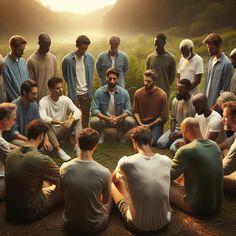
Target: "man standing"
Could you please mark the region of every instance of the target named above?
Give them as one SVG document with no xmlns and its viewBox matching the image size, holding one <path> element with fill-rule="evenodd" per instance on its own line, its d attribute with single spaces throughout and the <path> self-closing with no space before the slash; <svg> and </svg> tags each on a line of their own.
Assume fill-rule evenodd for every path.
<svg viewBox="0 0 236 236">
<path fill-rule="evenodd" d="M 232 50 L 230 54 L 230 56 L 231 62 L 234 68 L 234 73 L 231 80 L 230 85 L 230 92 L 234 93 L 236 96 L 236 48 Z"/>
<path fill-rule="evenodd" d="M 196 113 L 195 117 L 196 119 L 199 123 L 200 130 L 202 135 L 205 139 L 210 139 L 214 141 L 219 144 L 226 140 L 226 136 L 225 132 L 223 128 L 223 124 L 221 115 L 217 112 L 211 109 L 210 108 L 207 102 L 208 102 L 207 96 L 201 93 L 200 93 L 196 95 L 195 95 L 193 99 L 193 103 Z"/>
<path fill-rule="evenodd" d="M 111 174 L 109 170 L 97 162 L 93 160 L 93 154 L 97 147 L 99 136 L 98 132 L 90 128 L 86 128 L 81 131 L 78 138 L 78 142 L 81 152 L 78 157 L 62 165 L 60 170 L 62 189 L 65 200 L 65 207 L 63 217 L 65 228 L 75 233 L 89 234 L 98 232 L 104 229 L 107 225 L 111 207 Z"/>
<path fill-rule="evenodd" d="M 40 120 L 33 120 L 28 125 L 28 140 L 25 144 L 11 152 L 10 152 L 6 161 L 6 176 L 5 180 L 6 184 L 6 219 L 13 223 L 27 223 L 42 217 L 48 213 L 61 200 L 60 187 L 60 181 L 59 168 L 55 162 L 48 156 L 43 154 L 38 151 L 43 145 L 50 127 L 44 122 Z"/>
<path fill-rule="evenodd" d="M 14 124 L 16 120 L 16 108 L 15 104 L 7 103 L 1 103 L 0 106 L 0 200 L 6 199 L 5 198 L 5 182 L 4 178 L 5 174 L 5 161 L 9 152 L 10 152 L 10 148 L 11 148 L 9 144 L 2 136 L 2 132 L 8 130 L 12 129 L 11 128 Z"/>
<path fill-rule="evenodd" d="M 48 95 L 42 98 L 39 103 L 39 111 L 41 119 L 50 125 L 48 136 L 49 136 L 49 140 L 53 146 L 53 148 L 57 151 L 58 157 L 64 161 L 67 161 L 71 159 L 70 156 L 65 153 L 60 147 L 59 141 L 66 140 L 67 137 L 70 137 L 74 128 L 75 128 L 75 139 L 77 144 L 78 133 L 80 128 L 80 123 L 79 121 L 81 114 L 80 110 L 74 105 L 70 98 L 66 96 L 62 95 L 63 89 L 63 80 L 57 77 L 53 77 L 48 80 L 48 87 L 50 91 L 50 95 Z M 78 149 L 76 143 L 75 148 L 76 152 Z M 68 112 L 72 113 L 68 117 Z"/>
<path fill-rule="evenodd" d="M 30 79 L 35 80 L 38 84 L 38 92 L 37 101 L 38 101 L 43 97 L 49 94 L 50 92 L 47 86 L 47 81 L 48 83 L 49 78 L 58 76 L 57 69 L 57 61 L 55 56 L 49 52 L 50 47 L 51 45 L 51 41 L 50 36 L 46 33 L 40 33 L 38 37 L 38 42 L 39 48 L 28 58 L 27 63 L 29 74 Z"/>
<path fill-rule="evenodd" d="M 181 79 L 177 85 L 176 96 L 173 100 L 172 103 L 170 129 L 166 132 L 158 139 L 157 143 L 157 147 L 160 148 L 169 148 L 170 146 L 170 151 L 173 153 L 177 152 L 176 151 L 176 144 L 183 141 L 182 137 L 183 137 L 181 132 L 180 129 L 181 124 L 184 119 L 188 117 L 194 117 L 195 113 L 195 110 L 192 101 L 192 96 L 190 95 L 191 83 L 188 79 Z"/>
<path fill-rule="evenodd" d="M 6 100 L 6 93 L 5 84 L 2 76 L 3 68 L 3 63 L 2 56 L 0 53 L 0 103 L 5 102 Z"/>
<path fill-rule="evenodd" d="M 152 69 L 157 73 L 158 77 L 157 86 L 162 89 L 166 92 L 168 99 L 170 95 L 170 88 L 175 79 L 176 70 L 176 66 L 175 57 L 170 53 L 166 51 L 165 52 L 166 37 L 162 32 L 155 37 L 154 42 L 154 46 L 155 44 L 156 51 L 151 54 L 147 57 L 146 65 L 146 69 Z"/>
<path fill-rule="evenodd" d="M 8 101 L 10 102 L 19 97 L 20 95 L 20 87 L 21 85 L 24 81 L 29 79 L 29 77 L 27 67 L 24 59 L 22 58 L 27 42 L 23 37 L 18 35 L 15 35 L 10 38 L 9 44 L 10 44 L 11 51 L 8 55 L 4 57 L 3 62 L 3 78 L 5 83 L 7 96 Z"/>
<path fill-rule="evenodd" d="M 116 69 L 119 74 L 119 76 L 117 84 L 122 87 L 125 88 L 125 77 L 127 73 L 128 69 L 128 57 L 126 53 L 119 50 L 118 49 L 118 48 L 120 44 L 120 39 L 117 35 L 113 35 L 108 39 L 109 45 L 109 50 L 100 53 L 96 62 L 96 67 L 98 76 L 101 80 L 101 85 L 103 86 L 107 84 L 106 75 L 106 71 L 111 67 Z"/>
<path fill-rule="evenodd" d="M 120 159 L 113 175 L 112 195 L 115 203 L 118 207 L 124 220 L 130 231 L 134 232 L 151 231 L 155 231 L 164 227 L 169 223 L 171 216 L 171 209 L 169 203 L 170 172 L 171 166 L 171 160 L 166 156 L 154 153 L 150 147 L 152 136 L 150 129 L 146 127 L 140 126 L 131 130 L 131 137 L 135 154 L 131 156 L 125 156 Z"/>
<path fill-rule="evenodd" d="M 203 43 L 207 46 L 209 54 L 211 57 L 208 64 L 207 69 L 206 79 L 204 87 L 204 94 L 207 96 L 208 100 L 208 104 L 211 108 L 215 103 L 217 98 L 222 90 L 225 91 L 229 89 L 230 83 L 233 73 L 233 68 L 231 63 L 229 59 L 221 50 L 222 39 L 221 38 L 218 34 L 212 33 L 211 32 L 203 41 Z"/>
<path fill-rule="evenodd" d="M 82 127 L 84 128 L 88 127 L 90 111 L 92 95 L 93 95 L 93 83 L 94 61 L 92 55 L 87 52 L 88 46 L 90 45 L 90 41 L 88 37 L 84 35 L 80 35 L 76 40 L 76 50 L 67 55 L 63 58 L 62 65 L 62 71 L 64 79 L 67 83 L 68 95 L 73 102 L 79 107 L 82 113 Z"/>
<path fill-rule="evenodd" d="M 119 132 L 121 143 L 125 140 L 121 137 L 130 129 L 137 125 L 135 121 L 131 116 L 131 109 L 130 98 L 128 92 L 123 88 L 117 85 L 118 78 L 119 76 L 118 72 L 113 68 L 108 69 L 106 74 L 107 78 L 107 84 L 100 88 L 95 92 L 94 98 L 92 103 L 92 107 L 91 111 L 93 116 L 90 121 L 90 126 L 101 134 L 101 137 L 98 143 L 102 143 L 104 139 L 104 134 L 103 130 L 106 128 L 117 128 Z"/>
<path fill-rule="evenodd" d="M 132 108 L 134 116 L 139 126 L 145 126 L 151 129 L 152 133 L 153 145 L 155 146 L 158 139 L 163 133 L 164 123 L 166 122 L 168 115 L 168 110 L 167 97 L 165 92 L 161 89 L 156 86 L 155 87 L 156 83 L 159 79 L 156 74 L 154 70 L 149 69 L 145 71 L 143 75 L 144 79 L 144 87 L 136 91 L 134 95 L 133 104 L 133 108 Z"/>
<path fill-rule="evenodd" d="M 176 80 L 177 78 L 177 86 L 179 82 L 179 81 L 183 79 L 188 79 L 191 83 L 191 88 L 190 93 L 191 95 L 195 95 L 200 92 L 199 87 L 199 86 L 201 82 L 201 78 L 204 70 L 203 65 L 203 61 L 201 57 L 193 51 L 194 47 L 192 40 L 186 39 L 184 39 L 180 44 L 179 46 L 182 56 L 179 62 L 179 65 Z"/>
<path fill-rule="evenodd" d="M 220 208 L 223 197 L 223 170 L 220 149 L 216 143 L 208 139 L 204 139 L 201 133 L 198 121 L 194 118 L 190 117 L 184 120 L 181 125 L 181 129 L 184 139 L 187 144 L 179 149 L 176 153 L 172 161 L 171 175 L 171 179 L 175 180 L 183 174 L 184 179 L 184 183 L 174 182 L 171 184 L 170 195 L 170 202 L 183 211 L 190 214 L 199 215 L 207 215 L 215 213 Z"/>
</svg>

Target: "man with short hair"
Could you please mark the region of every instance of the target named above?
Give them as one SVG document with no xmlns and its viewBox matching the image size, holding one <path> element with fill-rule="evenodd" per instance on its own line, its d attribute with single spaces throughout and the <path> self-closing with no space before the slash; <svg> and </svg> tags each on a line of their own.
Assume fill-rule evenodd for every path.
<svg viewBox="0 0 236 236">
<path fill-rule="evenodd" d="M 21 85 L 24 81 L 29 79 L 29 77 L 28 72 L 25 60 L 22 58 L 27 42 L 22 36 L 18 35 L 15 35 L 10 38 L 9 42 L 11 50 L 9 54 L 3 58 L 3 78 L 5 83 L 7 98 L 9 102 L 10 102 L 19 97 L 20 95 L 20 87 Z"/>
<path fill-rule="evenodd" d="M 56 77 L 58 76 L 57 67 L 57 60 L 55 56 L 49 52 L 49 51 L 51 44 L 51 40 L 50 36 L 46 33 L 44 32 L 39 34 L 38 38 L 38 42 L 39 48 L 35 51 L 33 53 L 28 59 L 27 61 L 27 65 L 30 79 L 37 81 L 38 85 L 38 92 L 37 101 L 38 101 L 43 97 L 49 94 L 50 92 L 47 86 L 47 84 L 48 80 L 52 77 Z"/>
<path fill-rule="evenodd" d="M 213 33 L 210 33 L 203 41 L 203 43 L 207 46 L 209 54 L 211 57 L 208 64 L 207 69 L 206 78 L 204 86 L 204 94 L 206 95 L 208 99 L 208 103 L 209 107 L 212 107 L 215 103 L 217 98 L 222 90 L 225 91 L 229 89 L 230 83 L 233 73 L 233 68 L 231 63 L 228 57 L 222 52 L 221 47 L 222 41 L 221 37 L 217 34 Z"/>
<path fill-rule="evenodd" d="M 0 103 L 5 102 L 6 100 L 6 92 L 5 85 L 2 74 L 3 70 L 3 58 L 1 54 L 0 55 Z"/>
<path fill-rule="evenodd" d="M 118 48 L 120 44 L 120 40 L 119 36 L 113 35 L 111 36 L 110 36 L 108 41 L 109 45 L 109 49 L 100 53 L 98 56 L 96 63 L 96 67 L 98 76 L 101 80 L 101 86 L 103 86 L 107 84 L 106 75 L 106 71 L 111 67 L 116 69 L 119 74 L 119 76 L 117 84 L 122 87 L 125 88 L 125 77 L 128 71 L 128 57 L 126 53 L 122 51 L 118 50 Z"/>
<path fill-rule="evenodd" d="M 6 161 L 6 175 L 5 179 L 6 185 L 6 219 L 13 223 L 28 223 L 45 215 L 57 204 L 61 201 L 59 167 L 49 156 L 45 155 L 38 151 L 43 145 L 50 127 L 44 122 L 40 120 L 34 120 L 29 123 L 27 128 L 28 140 L 25 144 L 11 152 L 10 152 Z"/>
<path fill-rule="evenodd" d="M 176 78 L 178 84 L 180 80 L 184 79 L 188 79 L 191 83 L 191 87 L 190 94 L 194 95 L 200 92 L 199 87 L 199 86 L 201 82 L 201 78 L 204 71 L 203 64 L 203 59 L 197 54 L 193 51 L 194 47 L 193 41 L 189 39 L 186 39 L 182 40 L 179 46 L 180 51 L 182 55 L 181 60 L 180 58 L 178 70 Z"/>
<path fill-rule="evenodd" d="M 68 155 L 61 149 L 60 145 L 60 141 L 64 140 L 72 134 L 73 129 L 75 129 L 75 138 L 76 142 L 75 147 L 75 151 L 79 152 L 77 145 L 77 137 L 80 127 L 80 121 L 81 113 L 79 109 L 74 105 L 71 99 L 66 96 L 62 95 L 63 93 L 63 79 L 57 77 L 53 77 L 48 80 L 48 87 L 50 91 L 50 95 L 48 95 L 42 98 L 39 103 L 39 111 L 41 119 L 48 123 L 50 127 L 48 135 L 50 141 L 53 147 L 57 152 L 58 157 L 63 161 L 67 161 L 71 159 L 69 155 Z M 72 113 L 68 117 L 68 112 Z"/>
<path fill-rule="evenodd" d="M 183 174 L 184 184 L 179 181 L 172 182 L 170 190 L 170 202 L 183 211 L 190 214 L 202 216 L 203 215 L 209 215 L 215 213 L 220 208 L 223 198 L 223 172 L 220 149 L 216 143 L 203 137 L 200 130 L 199 124 L 196 118 L 189 117 L 184 120 L 181 125 L 181 129 L 186 145 L 180 148 L 176 153 L 172 161 L 171 175 L 171 179 L 175 180 Z"/>
<path fill-rule="evenodd" d="M 11 128 L 14 124 L 16 120 L 16 106 L 15 104 L 7 103 L 1 103 L 0 106 L 0 200 L 4 200 L 5 198 L 5 182 L 4 178 L 5 174 L 5 163 L 7 156 L 10 151 L 11 148 L 9 143 L 2 137 L 2 132 L 8 130 L 12 129 Z"/>
<path fill-rule="evenodd" d="M 134 95 L 133 101 L 133 105 L 132 110 L 137 123 L 140 126 L 145 126 L 151 129 L 153 142 L 151 144 L 155 146 L 158 139 L 163 134 L 164 124 L 166 122 L 168 115 L 168 109 L 167 96 L 165 92 L 161 89 L 156 86 L 156 83 L 159 79 L 156 74 L 154 70 L 149 69 L 145 71 L 143 75 L 144 79 L 144 86 L 136 91 Z"/>
<path fill-rule="evenodd" d="M 141 232 L 156 231 L 161 229 L 169 223 L 171 218 L 171 209 L 169 203 L 170 172 L 171 166 L 171 160 L 166 156 L 153 153 L 153 152 L 150 146 L 152 137 L 151 130 L 144 126 L 139 126 L 131 130 L 131 137 L 135 154 L 131 156 L 125 156 L 120 159 L 116 168 L 113 174 L 112 195 L 115 203 L 118 207 L 127 226 L 132 233 Z"/>
<path fill-rule="evenodd" d="M 232 140 L 232 143 L 228 146 L 230 146 L 228 153 L 226 155 L 223 160 L 224 180 L 224 191 L 236 193 L 236 141 L 235 137 L 236 127 L 236 103 L 235 101 L 233 102 L 226 102 L 223 106 L 223 121 L 225 130 L 231 130 L 234 132 L 234 136 Z"/>
<path fill-rule="evenodd" d="M 70 53 L 63 58 L 62 65 L 62 71 L 64 79 L 67 83 L 68 95 L 73 102 L 79 107 L 82 113 L 82 127 L 84 128 L 88 127 L 90 111 L 92 97 L 93 95 L 93 82 L 94 64 L 94 60 L 92 55 L 87 52 L 88 47 L 91 43 L 88 37 L 84 35 L 79 35 L 76 40 L 76 50 Z"/>
<path fill-rule="evenodd" d="M 206 139 L 210 139 L 214 141 L 219 144 L 226 140 L 226 136 L 225 132 L 223 128 L 223 124 L 221 115 L 217 112 L 211 109 L 210 108 L 208 104 L 208 98 L 203 93 L 199 93 L 193 97 L 193 103 L 196 113 L 195 117 L 196 119 L 199 123 L 200 129 L 202 136 Z"/>
<path fill-rule="evenodd" d="M 234 68 L 234 72 L 232 78 L 231 77 L 230 88 L 230 92 L 234 93 L 236 96 L 236 48 L 235 48 L 231 51 L 230 56 L 231 62 Z"/>
<path fill-rule="evenodd" d="M 65 200 L 65 207 L 63 215 L 64 224 L 66 229 L 75 233 L 83 233 L 87 234 L 96 233 L 102 230 L 107 226 L 111 208 L 111 174 L 109 170 L 94 160 L 93 159 L 93 155 L 97 147 L 99 138 L 98 132 L 90 128 L 86 128 L 81 131 L 78 138 L 78 142 L 81 152 L 78 157 L 62 165 L 60 170 L 62 190 Z"/>
<path fill-rule="evenodd" d="M 180 127 L 183 120 L 188 117 L 194 117 L 195 115 L 195 110 L 192 101 L 192 97 L 190 93 L 191 87 L 191 82 L 187 79 L 181 79 L 177 85 L 176 93 L 176 97 L 173 99 L 170 119 L 171 119 L 170 125 L 170 129 L 166 132 L 158 139 L 157 143 L 157 147 L 160 148 L 169 148 L 172 153 L 176 153 L 176 144 L 183 141 L 182 134 L 180 130 Z"/>
<path fill-rule="evenodd" d="M 154 43 L 156 50 L 156 51 L 151 54 L 147 57 L 146 64 L 146 69 L 152 69 L 157 73 L 158 77 L 157 86 L 162 89 L 166 92 L 168 99 L 170 95 L 170 88 L 175 79 L 176 70 L 176 66 L 175 57 L 170 53 L 165 50 L 166 38 L 166 37 L 163 33 L 159 33 L 154 39 Z"/>
<path fill-rule="evenodd" d="M 119 74 L 115 68 L 109 68 L 106 73 L 107 79 L 107 84 L 100 88 L 96 90 L 92 104 L 91 112 L 93 116 L 90 121 L 90 126 L 101 134 L 101 137 L 98 143 L 102 143 L 104 139 L 104 134 L 103 130 L 106 128 L 117 128 L 119 132 L 121 142 L 125 141 L 122 136 L 129 130 L 135 126 L 136 126 L 136 122 L 131 116 L 132 114 L 131 109 L 130 98 L 128 92 L 123 88 L 117 85 Z"/>
</svg>

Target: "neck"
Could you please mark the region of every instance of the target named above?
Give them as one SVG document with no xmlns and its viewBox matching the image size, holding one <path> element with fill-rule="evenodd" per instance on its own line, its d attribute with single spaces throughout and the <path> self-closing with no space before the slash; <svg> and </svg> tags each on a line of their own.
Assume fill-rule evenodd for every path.
<svg viewBox="0 0 236 236">
<path fill-rule="evenodd" d="M 146 156 L 150 157 L 154 156 L 154 153 L 149 145 L 141 145 L 143 146 L 136 148 L 138 149 L 138 153 L 142 155 L 142 156 Z"/>
<path fill-rule="evenodd" d="M 220 49 L 219 50 L 215 55 L 215 56 L 218 60 L 220 58 L 222 53 Z"/>
<path fill-rule="evenodd" d="M 188 99 L 192 96 L 189 94 L 187 94 L 184 99 L 185 101 L 190 100 Z"/>
<path fill-rule="evenodd" d="M 78 159 L 81 160 L 93 160 L 93 151 L 92 150 L 82 151 L 82 149 L 79 157 L 78 155 Z"/>
<path fill-rule="evenodd" d="M 53 99 L 51 100 L 58 101 L 59 99 L 59 97 L 51 94 L 50 97 Z"/>
<path fill-rule="evenodd" d="M 114 92 L 116 90 L 116 86 L 113 88 L 108 88 L 109 93 L 110 92 Z"/>
<path fill-rule="evenodd" d="M 204 117 L 208 117 L 210 114 L 211 116 L 212 110 L 208 108 L 208 110 L 207 108 L 204 112 Z"/>
<path fill-rule="evenodd" d="M 75 53 L 77 56 L 77 57 L 81 58 L 84 54 L 81 55 L 77 49 L 75 52 Z"/>
<path fill-rule="evenodd" d="M 26 144 L 28 146 L 30 146 L 38 148 L 40 142 L 36 141 L 38 140 L 31 139 L 27 141 Z"/>
<path fill-rule="evenodd" d="M 15 57 L 15 53 L 14 55 L 12 51 L 9 53 L 12 58 L 17 59 L 19 58 L 16 56 Z"/>
<path fill-rule="evenodd" d="M 20 98 L 22 99 L 22 103 L 26 106 L 29 105 L 30 102 L 23 96 Z"/>
<path fill-rule="evenodd" d="M 48 53 L 43 52 L 39 47 L 38 52 L 43 56 L 44 56 Z"/>
</svg>

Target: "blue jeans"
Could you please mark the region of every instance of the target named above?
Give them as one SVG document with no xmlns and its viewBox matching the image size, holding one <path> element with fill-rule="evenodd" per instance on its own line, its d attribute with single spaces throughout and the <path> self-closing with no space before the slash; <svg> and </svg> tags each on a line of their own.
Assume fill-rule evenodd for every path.
<svg viewBox="0 0 236 236">
<path fill-rule="evenodd" d="M 151 145 L 156 146 L 157 141 L 161 136 L 163 133 L 164 128 L 164 124 L 162 123 L 160 124 L 159 124 L 150 128 L 152 133 L 153 144 Z"/>
</svg>

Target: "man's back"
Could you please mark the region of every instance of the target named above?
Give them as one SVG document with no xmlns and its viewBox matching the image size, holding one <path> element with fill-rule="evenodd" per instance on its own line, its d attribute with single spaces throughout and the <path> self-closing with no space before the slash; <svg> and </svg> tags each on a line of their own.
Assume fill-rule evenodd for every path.
<svg viewBox="0 0 236 236">
<path fill-rule="evenodd" d="M 195 140 L 179 149 L 176 154 L 173 160 L 172 168 L 171 173 L 171 178 L 176 179 L 179 175 L 184 174 L 184 178 L 185 192 L 188 202 L 192 208 L 198 211 L 202 211 L 213 210 L 218 208 L 222 200 L 223 194 L 222 190 L 223 174 L 221 155 L 220 149 L 216 143 L 210 140 L 196 140 Z"/>
<path fill-rule="evenodd" d="M 63 216 L 64 221 L 66 226 L 73 230 L 81 232 L 91 233 L 103 228 L 107 224 L 109 213 L 104 205 L 101 201 L 102 195 L 110 194 L 111 182 L 111 175 L 108 169 L 107 169 L 95 161 L 93 160 L 81 160 L 76 159 L 63 164 L 60 170 L 62 187 L 64 195 L 65 201 L 65 208 Z"/>
<path fill-rule="evenodd" d="M 157 154 L 151 157 L 147 157 L 136 154 L 130 157 L 124 156 L 118 163 L 117 170 L 117 179 L 123 179 L 127 187 L 130 213 L 128 217 L 134 222 L 135 226 L 141 230 L 156 230 L 162 227 L 170 221 L 171 214 L 170 210 L 169 199 L 170 175 L 171 161 L 168 157 Z"/>
</svg>

